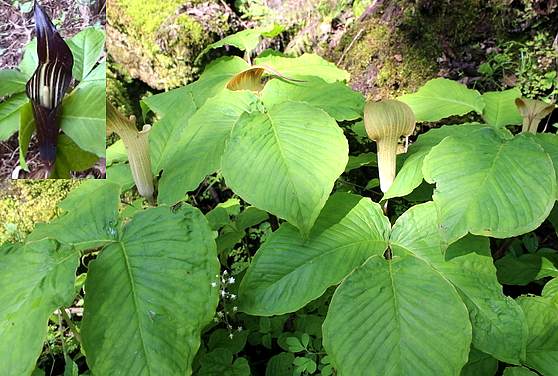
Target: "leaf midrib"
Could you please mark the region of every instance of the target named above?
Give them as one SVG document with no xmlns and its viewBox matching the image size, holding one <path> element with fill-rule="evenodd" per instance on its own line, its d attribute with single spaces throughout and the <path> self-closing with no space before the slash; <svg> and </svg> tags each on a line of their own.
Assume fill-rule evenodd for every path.
<svg viewBox="0 0 558 376">
<path fill-rule="evenodd" d="M 268 111 L 264 115 L 268 118 L 270 123 L 274 138 L 276 142 L 282 162 L 286 169 L 289 184 L 291 189 L 294 193 L 294 197 L 296 201 L 298 216 L 303 216 L 302 212 L 302 208 L 300 200 L 299 193 L 296 189 L 296 184 L 292 181 L 292 177 L 291 175 L 289 166 L 280 142 L 278 133 L 277 132 L 276 126 L 273 121 Z M 301 225 L 296 217 L 297 227 Z"/>
<path fill-rule="evenodd" d="M 124 258 L 127 275 L 129 279 L 131 288 L 132 298 L 138 321 L 138 329 L 143 351 L 145 357 L 145 361 L 149 374 L 151 374 L 151 370 L 147 350 L 145 344 L 144 336 L 141 323 L 138 301 L 135 284 L 130 265 L 124 242 L 120 240 L 118 243 L 121 249 Z"/>
</svg>

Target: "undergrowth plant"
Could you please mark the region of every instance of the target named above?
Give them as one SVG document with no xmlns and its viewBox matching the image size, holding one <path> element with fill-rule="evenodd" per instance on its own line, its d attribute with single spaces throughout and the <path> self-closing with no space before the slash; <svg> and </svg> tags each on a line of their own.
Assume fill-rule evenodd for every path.
<svg viewBox="0 0 558 376">
<path fill-rule="evenodd" d="M 75 276 L 82 254 L 88 259 L 83 318 L 79 323 L 66 316 L 93 375 L 165 375 L 248 375 L 253 371 L 245 358 L 235 356 L 248 344 L 283 349 L 267 363 L 266 374 L 411 375 L 494 375 L 498 367 L 508 367 L 505 374 L 557 375 L 558 363 L 558 293 L 556 251 L 543 247 L 553 241 L 539 240 L 534 232 L 558 223 L 555 206 L 557 195 L 558 137 L 552 133 L 519 132 L 523 119 L 514 102 L 522 95 L 516 89 L 482 94 L 447 79 L 434 79 L 415 93 L 399 97 L 421 125 L 452 117 L 468 115 L 477 121 L 444 126 L 421 133 L 399 158 L 399 172 L 377 202 L 354 193 L 338 180 L 343 173 L 377 163 L 372 144 L 360 139 L 369 149 L 365 155 L 348 155 L 364 115 L 364 98 L 345 84 L 349 74 L 313 54 L 292 58 L 270 50 L 248 62 L 263 30 L 254 30 L 228 38 L 225 42 L 247 52 L 245 58 L 223 57 L 210 64 L 196 83 L 142 100 L 143 113 L 154 112 L 158 118 L 148 133 L 150 170 L 155 179 L 156 201 L 151 207 L 136 206 L 121 211 L 120 196 L 134 185 L 124 142 L 117 141 L 107 152 L 108 181 L 85 181 L 60 204 L 64 214 L 50 223 L 38 226 L 24 241 L 0 247 L 0 363 L 8 376 L 30 374 L 41 351 L 52 312 L 70 306 L 81 288 Z M 269 220 L 274 231 L 267 234 L 248 267 L 233 275 L 225 273 L 232 246 L 246 236 L 248 229 Z M 205 214 L 186 202 L 202 181 L 217 172 L 236 196 Z M 502 283 L 525 284 L 535 282 L 542 293 L 512 297 L 504 294 Z M 492 256 L 490 242 L 498 245 L 500 254 Z M 397 216 L 392 208 L 407 199 Z M 408 137 L 411 130 L 404 128 L 398 136 Z M 200 349 L 200 335 L 210 336 Z"/>
</svg>

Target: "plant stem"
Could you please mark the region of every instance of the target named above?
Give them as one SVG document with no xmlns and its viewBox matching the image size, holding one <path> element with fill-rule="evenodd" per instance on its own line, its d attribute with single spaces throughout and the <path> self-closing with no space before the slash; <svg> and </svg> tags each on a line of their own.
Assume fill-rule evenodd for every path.
<svg viewBox="0 0 558 376">
<path fill-rule="evenodd" d="M 67 313 L 65 307 L 61 307 L 59 311 L 64 319 L 67 323 L 70 329 L 74 335 L 74 337 L 80 345 L 81 346 L 82 344 L 81 337 L 78 329 L 73 322 Z"/>
<path fill-rule="evenodd" d="M 377 150 L 378 164 L 381 192 L 387 192 L 395 179 L 396 171 L 396 159 L 398 144 L 398 140 L 393 140 L 389 139 L 383 140 L 377 140 Z"/>
</svg>

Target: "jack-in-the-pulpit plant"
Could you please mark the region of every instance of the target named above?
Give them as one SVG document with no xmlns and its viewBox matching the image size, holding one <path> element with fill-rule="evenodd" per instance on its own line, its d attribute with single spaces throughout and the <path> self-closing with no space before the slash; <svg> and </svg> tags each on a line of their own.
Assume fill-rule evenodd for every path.
<svg viewBox="0 0 558 376">
<path fill-rule="evenodd" d="M 407 151 L 408 140 L 410 135 L 414 132 L 416 123 L 414 114 L 409 106 L 402 102 L 395 100 L 385 100 L 377 102 L 367 102 L 364 109 L 364 122 L 367 133 L 370 139 L 376 142 L 377 146 L 377 155 L 379 174 L 381 192 L 387 192 L 395 179 L 396 171 L 396 155 Z"/>
<path fill-rule="evenodd" d="M 49 169 L 53 168 L 56 157 L 56 148 L 59 132 L 60 113 L 62 101 L 72 81 L 72 70 L 74 62 L 72 52 L 55 27 L 43 8 L 35 0 L 34 7 L 35 30 L 37 39 L 37 53 L 39 62 L 36 71 L 27 82 L 26 89 L 27 96 L 31 99 L 35 121 L 39 147 L 40 156 Z"/>
</svg>

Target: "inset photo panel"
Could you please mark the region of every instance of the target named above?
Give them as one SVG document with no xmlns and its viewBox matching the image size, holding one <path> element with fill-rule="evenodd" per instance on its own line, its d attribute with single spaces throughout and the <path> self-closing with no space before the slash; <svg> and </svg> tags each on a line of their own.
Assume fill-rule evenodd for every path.
<svg viewBox="0 0 558 376">
<path fill-rule="evenodd" d="M 106 175 L 105 143 L 106 137 L 106 80 L 105 25 L 106 21 L 105 0 L 57 0 L 13 1 L 0 1 L 0 180 L 11 179 L 78 179 L 85 178 L 104 179 Z"/>
</svg>

